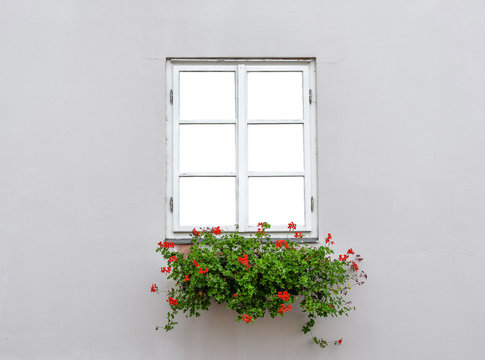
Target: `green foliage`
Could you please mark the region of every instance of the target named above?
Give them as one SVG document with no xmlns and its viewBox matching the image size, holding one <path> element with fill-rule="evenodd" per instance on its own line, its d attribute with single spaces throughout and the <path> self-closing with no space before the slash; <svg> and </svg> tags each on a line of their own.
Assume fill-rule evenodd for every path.
<svg viewBox="0 0 485 360">
<path fill-rule="evenodd" d="M 243 237 L 237 232 L 221 234 L 219 227 L 199 232 L 194 229 L 190 254 L 185 255 L 175 250 L 172 243 L 160 243 L 157 249 L 168 262 L 170 272 L 164 267 L 169 279 L 175 281 L 175 287 L 169 290 L 170 308 L 167 318 L 166 332 L 173 329 L 176 324 L 175 315 L 181 310 L 187 317 L 200 316 L 200 311 L 208 309 L 213 301 L 226 305 L 228 309 L 236 311 L 236 321 L 251 322 L 266 315 L 273 317 L 284 316 L 285 311 L 291 311 L 291 305 L 298 300 L 302 310 L 307 314 L 307 322 L 302 328 L 302 333 L 309 333 L 314 325 L 316 317 L 335 317 L 347 314 L 353 308 L 344 297 L 350 288 L 350 283 L 361 285 L 364 273 L 357 274 L 358 267 L 355 262 L 363 260 L 357 254 L 354 261 L 348 260 L 349 255 L 339 260 L 331 258 L 334 252 L 331 248 L 330 233 L 323 246 L 309 246 L 286 240 L 272 242 L 266 230 L 271 227 L 268 223 L 260 223 L 259 232 L 252 237 Z M 312 336 L 314 342 L 322 347 L 327 347 L 327 341 Z"/>
</svg>

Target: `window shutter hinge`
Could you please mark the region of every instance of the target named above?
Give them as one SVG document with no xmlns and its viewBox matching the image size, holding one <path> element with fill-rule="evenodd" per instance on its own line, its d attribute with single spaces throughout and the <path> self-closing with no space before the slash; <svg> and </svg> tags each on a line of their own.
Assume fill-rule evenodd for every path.
<svg viewBox="0 0 485 360">
<path fill-rule="evenodd" d="M 312 104 L 313 102 L 313 98 L 312 91 L 310 88 L 309 93 L 309 103 Z"/>
<path fill-rule="evenodd" d="M 171 214 L 173 211 L 173 197 L 170 197 L 169 205 L 170 209 Z"/>
<path fill-rule="evenodd" d="M 312 195 L 311 200 L 311 210 L 313 213 L 314 209 L 314 198 Z"/>
<path fill-rule="evenodd" d="M 170 103 L 173 104 L 173 89 L 171 89 L 170 92 Z"/>
</svg>

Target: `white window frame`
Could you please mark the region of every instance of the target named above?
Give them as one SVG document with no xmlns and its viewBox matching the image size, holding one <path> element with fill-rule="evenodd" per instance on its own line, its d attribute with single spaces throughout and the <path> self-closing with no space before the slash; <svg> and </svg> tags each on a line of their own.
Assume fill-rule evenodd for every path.
<svg viewBox="0 0 485 360">
<path fill-rule="evenodd" d="M 180 176 L 213 176 L 236 177 L 236 216 L 240 234 L 250 234 L 257 231 L 257 226 L 249 226 L 247 216 L 248 190 L 247 192 L 248 177 L 258 176 L 271 177 L 304 176 L 304 206 L 305 226 L 298 226 L 297 230 L 304 234 L 303 242 L 316 242 L 318 238 L 317 193 L 317 155 L 315 89 L 315 60 L 311 58 L 297 59 L 245 59 L 223 58 L 200 59 L 188 58 L 167 58 L 166 64 L 167 154 L 166 234 L 166 238 L 177 243 L 187 243 L 190 239 L 190 234 L 193 228 L 179 226 L 179 193 L 178 184 Z M 236 169 L 234 174 L 201 173 L 193 174 L 180 173 L 178 168 L 179 160 L 179 124 L 234 124 L 236 128 Z M 179 120 L 179 71 L 227 71 L 234 72 L 236 77 L 236 115 L 233 121 Z M 246 120 L 247 90 L 247 73 L 251 71 L 301 71 L 303 76 L 303 120 Z M 247 124 L 302 124 L 304 139 L 304 172 L 247 172 L 247 144 L 240 139 L 247 141 Z M 288 236 L 287 226 L 272 226 L 270 232 L 273 240 L 282 239 Z M 225 227 L 223 231 L 235 231 L 235 226 Z"/>
</svg>

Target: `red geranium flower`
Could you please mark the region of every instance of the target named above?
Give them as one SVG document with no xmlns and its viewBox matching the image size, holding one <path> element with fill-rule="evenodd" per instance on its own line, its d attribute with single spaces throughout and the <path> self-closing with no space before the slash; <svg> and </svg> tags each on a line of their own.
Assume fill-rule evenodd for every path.
<svg viewBox="0 0 485 360">
<path fill-rule="evenodd" d="M 190 281 L 189 275 L 185 275 L 185 277 L 184 281 Z"/>
<path fill-rule="evenodd" d="M 354 252 L 352 248 L 350 248 L 349 250 L 348 248 L 347 254 L 354 254 Z"/>
<path fill-rule="evenodd" d="M 221 230 L 220 226 L 215 227 L 217 228 L 212 228 L 212 230 L 213 234 L 218 235 L 220 235 L 222 230 Z"/>
<path fill-rule="evenodd" d="M 331 242 L 329 241 L 332 240 L 332 236 L 329 232 L 328 235 L 326 239 L 325 240 L 326 244 L 327 243 Z"/>
<path fill-rule="evenodd" d="M 169 257 L 168 261 L 171 262 L 173 262 L 177 261 L 177 257 L 175 256 L 171 256 L 173 257 Z"/>
<path fill-rule="evenodd" d="M 286 306 L 283 304 L 281 304 L 280 307 L 281 308 L 277 311 L 281 314 L 283 314 L 283 313 L 291 310 L 291 305 Z"/>
<path fill-rule="evenodd" d="M 172 305 L 177 306 L 178 304 L 177 300 L 171 297 L 169 297 L 168 300 L 165 300 L 171 304 L 169 305 Z"/>
<path fill-rule="evenodd" d="M 289 246 L 286 240 L 277 240 L 276 243 L 276 248 L 278 249 L 282 247 L 283 245 L 286 248 L 290 247 Z"/>
<path fill-rule="evenodd" d="M 288 229 L 296 229 L 296 225 L 297 226 L 294 222 L 290 222 L 288 225 Z"/>
<path fill-rule="evenodd" d="M 171 267 L 161 267 L 161 272 L 164 273 L 170 273 L 171 271 Z"/>
<path fill-rule="evenodd" d="M 164 243 L 160 242 L 157 244 L 161 247 L 169 248 L 172 248 L 176 245 L 172 242 L 170 242 L 165 241 L 163 242 Z"/>
<path fill-rule="evenodd" d="M 339 261 L 346 261 L 349 257 L 350 256 L 346 254 L 344 255 L 339 255 Z"/>
<path fill-rule="evenodd" d="M 192 231 L 193 235 L 196 235 L 194 236 L 199 237 L 200 236 L 200 232 L 198 231 L 194 228 Z"/>
<path fill-rule="evenodd" d="M 295 232 L 295 233 L 294 237 L 297 238 L 302 238 L 303 237 L 302 232 Z"/>
<path fill-rule="evenodd" d="M 248 263 L 248 255 L 246 254 L 244 254 L 243 257 L 238 257 L 238 262 L 240 262 L 242 264 L 247 265 Z"/>
<path fill-rule="evenodd" d="M 158 290 L 158 288 L 156 284 L 152 284 L 151 288 L 151 292 L 157 292 Z"/>
<path fill-rule="evenodd" d="M 242 320 L 248 323 L 249 322 L 252 320 L 252 317 L 248 315 L 242 315 Z"/>
<path fill-rule="evenodd" d="M 359 268 L 356 262 L 354 262 L 353 261 L 352 266 L 355 271 L 359 270 Z"/>
<path fill-rule="evenodd" d="M 286 291 L 282 292 L 278 292 L 277 294 L 277 298 L 278 297 L 283 300 L 286 301 L 288 301 L 290 298 L 290 294 Z"/>
</svg>

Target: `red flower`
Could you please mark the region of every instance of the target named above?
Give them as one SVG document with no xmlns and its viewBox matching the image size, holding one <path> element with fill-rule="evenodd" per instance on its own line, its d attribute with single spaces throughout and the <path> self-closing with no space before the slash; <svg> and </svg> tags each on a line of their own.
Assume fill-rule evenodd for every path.
<svg viewBox="0 0 485 360">
<path fill-rule="evenodd" d="M 265 231 L 260 228 L 259 227 L 257 233 L 262 235 L 263 237 L 265 235 Z"/>
<path fill-rule="evenodd" d="M 249 262 L 248 257 L 248 255 L 246 254 L 245 253 L 243 257 L 238 257 L 238 262 L 239 262 L 244 265 L 246 265 L 246 270 L 248 270 L 249 269 L 251 265 L 249 265 L 248 260 Z"/>
<path fill-rule="evenodd" d="M 355 271 L 359 270 L 359 268 L 357 264 L 356 263 L 355 261 L 354 263 L 353 261 L 352 266 Z"/>
<path fill-rule="evenodd" d="M 220 226 L 215 227 L 217 228 L 212 228 L 212 230 L 213 234 L 218 235 L 220 235 L 222 230 L 221 230 Z"/>
<path fill-rule="evenodd" d="M 248 315 L 242 315 L 242 320 L 248 323 L 249 322 L 252 320 L 252 317 Z"/>
<path fill-rule="evenodd" d="M 200 236 L 200 232 L 198 231 L 194 228 L 192 231 L 193 235 L 196 235 L 194 236 L 199 237 Z"/>
<path fill-rule="evenodd" d="M 276 243 L 276 248 L 278 249 L 282 247 L 283 245 L 286 248 L 290 247 L 289 246 L 286 240 L 277 240 Z"/>
<path fill-rule="evenodd" d="M 290 298 L 290 294 L 286 291 L 282 292 L 278 292 L 277 294 L 277 298 L 278 297 L 283 300 L 286 301 L 288 301 Z"/>
<path fill-rule="evenodd" d="M 156 284 L 152 284 L 151 288 L 151 292 L 157 292 L 158 290 L 158 288 Z"/>
<path fill-rule="evenodd" d="M 206 268 L 205 267 L 204 273 L 208 273 L 208 269 Z"/>
<path fill-rule="evenodd" d="M 163 242 L 164 243 L 160 242 L 157 244 L 161 247 L 169 248 L 172 248 L 176 245 L 172 242 L 170 242 L 165 241 Z"/>
<path fill-rule="evenodd" d="M 169 297 L 168 300 L 165 300 L 171 304 L 169 305 L 172 305 L 177 306 L 178 304 L 177 300 L 171 297 Z"/>
<path fill-rule="evenodd" d="M 342 338 L 338 340 L 338 344 L 341 344 L 343 339 L 344 338 Z"/>
<path fill-rule="evenodd" d="M 173 257 L 169 257 L 168 261 L 171 262 L 173 262 L 177 261 L 177 257 L 175 256 L 171 256 Z"/>
<path fill-rule="evenodd" d="M 329 232 L 328 235 L 326 239 L 325 240 L 326 243 L 329 243 L 332 238 L 332 236 Z"/>
<path fill-rule="evenodd" d="M 195 260 L 194 259 L 193 264 L 197 267 L 199 267 L 199 265 L 197 261 Z"/>
<path fill-rule="evenodd" d="M 345 254 L 347 255 L 339 255 L 339 261 L 346 261 L 349 257 L 349 255 Z"/>
<path fill-rule="evenodd" d="M 284 304 L 280 304 L 280 309 L 277 311 L 281 314 L 283 314 L 283 313 L 291 310 L 291 305 L 285 306 Z"/>
<path fill-rule="evenodd" d="M 349 250 L 348 248 L 347 254 L 354 254 L 354 252 L 352 248 L 350 248 Z"/>
<path fill-rule="evenodd" d="M 235 294 L 232 295 L 234 296 L 235 298 L 239 295 L 235 293 Z"/>
<path fill-rule="evenodd" d="M 185 277 L 184 281 L 190 281 L 189 275 L 185 275 Z"/>
<path fill-rule="evenodd" d="M 170 273 L 171 271 L 171 267 L 161 267 L 161 272 L 164 273 Z"/>
<path fill-rule="evenodd" d="M 244 265 L 247 265 L 248 263 L 248 255 L 246 254 L 244 254 L 243 257 L 238 257 L 238 262 L 239 262 Z"/>
<path fill-rule="evenodd" d="M 294 222 L 290 222 L 288 225 L 288 229 L 296 229 L 296 225 L 297 226 Z"/>
<path fill-rule="evenodd" d="M 263 222 L 260 222 L 259 221 L 258 226 L 263 226 L 267 223 Z"/>
<path fill-rule="evenodd" d="M 302 232 L 295 232 L 295 233 L 294 237 L 297 238 L 302 238 L 303 237 Z"/>
</svg>

